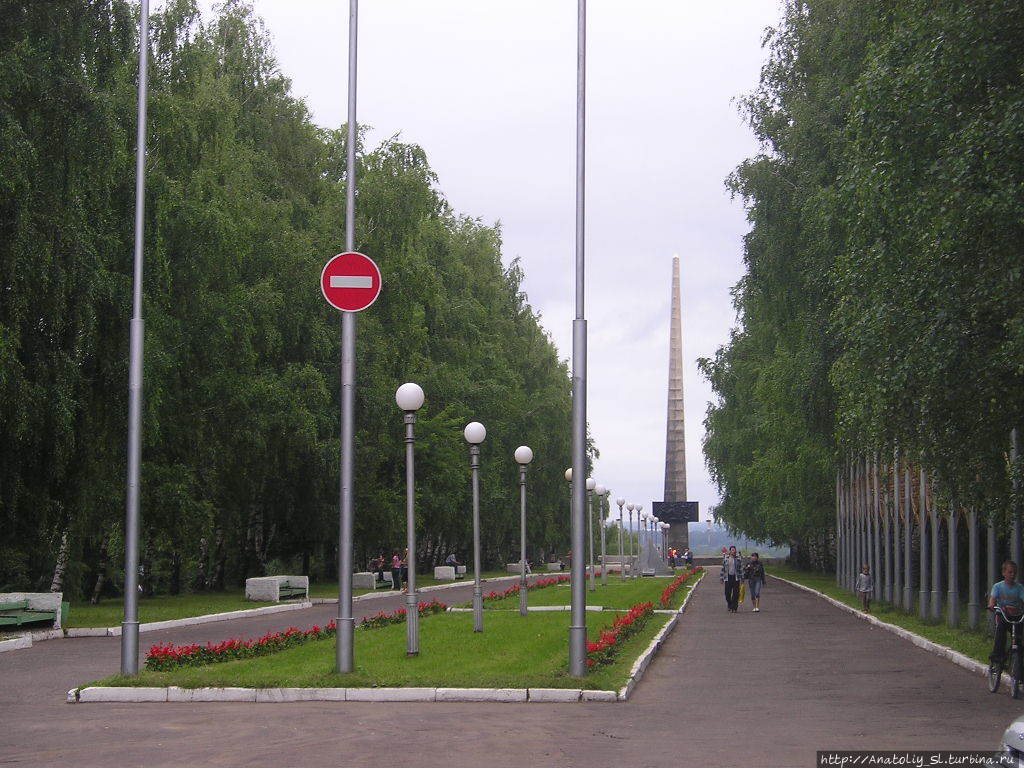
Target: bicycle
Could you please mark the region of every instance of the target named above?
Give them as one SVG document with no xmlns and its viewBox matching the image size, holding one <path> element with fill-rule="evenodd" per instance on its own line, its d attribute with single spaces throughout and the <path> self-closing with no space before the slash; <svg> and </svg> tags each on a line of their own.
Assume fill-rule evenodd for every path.
<svg viewBox="0 0 1024 768">
<path fill-rule="evenodd" d="M 1022 639 L 1022 630 L 1024 630 L 1024 613 L 1020 614 L 1013 618 L 1007 615 L 1002 607 L 998 607 L 992 610 L 1007 623 L 1010 629 L 1011 641 L 1011 647 L 1009 651 L 1010 667 L 1009 671 L 1011 690 L 1011 696 L 1015 699 L 1019 699 L 1024 683 L 1024 639 Z M 989 691 L 995 693 L 999 690 L 1004 663 L 992 663 L 989 667 Z"/>
</svg>

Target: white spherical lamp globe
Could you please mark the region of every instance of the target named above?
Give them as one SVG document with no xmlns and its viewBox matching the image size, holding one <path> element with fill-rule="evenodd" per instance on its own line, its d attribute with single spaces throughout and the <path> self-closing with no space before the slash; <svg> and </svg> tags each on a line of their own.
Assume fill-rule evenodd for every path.
<svg viewBox="0 0 1024 768">
<path fill-rule="evenodd" d="M 626 508 L 629 512 L 633 512 L 636 508 L 634 504 L 630 503 L 626 505 Z"/>
<path fill-rule="evenodd" d="M 468 424 L 464 430 L 464 436 L 467 442 L 474 445 L 477 445 L 483 442 L 486 436 L 486 430 L 483 424 L 474 421 Z"/>
<path fill-rule="evenodd" d="M 620 497 L 616 499 L 616 502 L 617 506 L 621 507 L 625 504 L 625 500 Z"/>
<path fill-rule="evenodd" d="M 529 464 L 532 460 L 534 455 L 532 449 L 527 446 L 519 446 L 514 453 L 514 457 L 517 463 L 524 465 Z"/>
<path fill-rule="evenodd" d="M 425 397 L 422 388 L 416 383 L 409 382 L 400 386 L 397 390 L 395 395 L 396 403 L 400 409 L 407 412 L 416 411 L 423 405 Z"/>
<path fill-rule="evenodd" d="M 587 478 L 586 483 L 586 489 L 589 491 L 593 491 L 596 486 L 596 481 L 592 478 Z"/>
<path fill-rule="evenodd" d="M 601 485 L 596 485 L 594 490 L 597 495 L 602 496 L 607 493 L 607 489 Z"/>
<path fill-rule="evenodd" d="M 569 468 L 565 471 L 564 476 L 566 480 L 566 481 L 571 482 L 572 480 L 572 468 Z"/>
</svg>

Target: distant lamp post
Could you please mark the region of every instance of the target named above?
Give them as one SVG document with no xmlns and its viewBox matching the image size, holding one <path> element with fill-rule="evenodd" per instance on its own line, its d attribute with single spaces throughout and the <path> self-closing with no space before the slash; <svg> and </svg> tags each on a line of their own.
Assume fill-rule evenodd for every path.
<svg viewBox="0 0 1024 768">
<path fill-rule="evenodd" d="M 486 429 L 480 422 L 471 422 L 464 429 L 464 438 L 470 446 L 470 459 L 472 475 L 473 529 L 474 563 L 474 587 L 473 596 L 474 632 L 483 632 L 483 604 L 481 580 L 479 493 L 480 444 L 486 438 Z"/>
<path fill-rule="evenodd" d="M 639 579 L 643 573 L 643 549 L 647 540 L 647 518 L 651 516 L 644 513 L 642 504 L 637 504 L 637 523 L 640 527 L 640 531 L 637 537 L 637 578 Z M 643 525 L 639 525 L 641 520 L 643 520 Z"/>
<path fill-rule="evenodd" d="M 594 561 L 593 520 L 593 494 L 596 487 L 596 481 L 592 478 L 587 477 L 586 482 L 587 506 L 587 524 L 589 539 L 589 591 L 596 591 L 596 582 Z"/>
<path fill-rule="evenodd" d="M 415 475 L 414 468 L 414 427 L 416 420 L 416 412 L 424 403 L 424 392 L 418 384 L 409 382 L 399 386 L 395 396 L 397 405 L 404 412 L 406 468 L 406 504 L 408 560 L 407 565 L 408 575 L 406 597 L 407 656 L 416 656 L 419 652 L 418 596 L 416 589 Z"/>
<path fill-rule="evenodd" d="M 607 565 L 605 513 L 604 507 L 605 497 L 609 492 L 603 485 L 597 485 L 595 489 L 595 493 L 597 497 L 598 509 L 598 519 L 600 524 L 601 564 L 601 582 L 602 586 L 607 586 Z"/>
<path fill-rule="evenodd" d="M 519 602 L 520 616 L 528 616 L 527 591 L 527 580 L 526 575 L 527 569 L 526 546 L 526 478 L 527 466 L 533 459 L 533 450 L 527 446 L 519 446 L 514 453 L 514 457 L 519 466 L 519 478 L 521 509 L 521 572 Z"/>
<path fill-rule="evenodd" d="M 628 512 L 629 524 L 629 540 L 630 562 L 630 578 L 636 578 L 636 564 L 634 563 L 635 551 L 637 544 L 634 539 L 633 513 L 636 507 L 634 504 L 630 503 L 625 506 Z"/>
<path fill-rule="evenodd" d="M 623 529 L 623 508 L 625 501 L 622 497 L 616 498 L 616 503 L 619 508 L 618 543 L 618 549 L 620 564 L 620 581 L 625 581 L 625 559 Z"/>
</svg>

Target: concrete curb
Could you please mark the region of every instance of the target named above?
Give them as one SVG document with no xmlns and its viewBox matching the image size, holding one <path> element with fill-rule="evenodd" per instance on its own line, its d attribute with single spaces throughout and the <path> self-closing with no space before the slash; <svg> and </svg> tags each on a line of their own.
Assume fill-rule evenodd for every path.
<svg viewBox="0 0 1024 768">
<path fill-rule="evenodd" d="M 461 579 L 451 583 L 429 586 L 416 589 L 418 593 L 429 592 L 448 589 L 473 583 L 472 579 Z M 353 597 L 353 602 L 383 596 L 396 596 L 405 594 L 405 590 L 392 590 L 376 591 Z M 329 604 L 337 604 L 338 598 L 311 598 L 310 602 L 314 605 Z M 503 576 L 501 577 L 491 577 L 482 579 L 481 583 L 504 581 L 520 578 L 516 576 Z"/>
<path fill-rule="evenodd" d="M 0 641 L 0 653 L 28 648 L 32 647 L 33 643 L 33 639 L 31 633 L 27 633 L 22 636 Z"/>
<path fill-rule="evenodd" d="M 299 603 L 289 603 L 236 611 L 202 615 L 178 619 L 144 623 L 139 625 L 139 634 L 186 626 L 192 626 L 209 623 L 300 610 L 312 607 L 314 603 L 309 600 Z M 52 630 L 48 633 L 51 637 L 35 639 L 54 639 L 58 637 L 74 638 L 85 637 L 120 636 L 122 627 L 116 626 L 103 628 L 69 628 L 65 630 Z"/>
<path fill-rule="evenodd" d="M 680 617 L 685 611 L 688 603 L 695 592 L 697 587 L 706 574 L 706 570 L 701 572 L 689 591 L 680 608 L 676 611 L 671 611 L 674 615 L 658 633 L 633 665 L 626 683 L 617 693 L 617 699 L 622 702 L 628 699 L 653 659 L 654 655 L 660 648 L 665 638 L 675 627 Z"/>
<path fill-rule="evenodd" d="M 339 702 L 480 702 L 521 703 L 614 702 L 620 700 L 615 691 L 541 688 L 519 689 L 464 688 L 280 688 L 263 689 L 243 688 L 208 688 L 186 689 L 178 687 L 101 687 L 96 686 L 69 690 L 66 697 L 67 703 L 135 703 L 230 702 L 250 703 Z"/>
<path fill-rule="evenodd" d="M 896 625 L 881 620 L 833 598 L 817 590 L 787 579 L 773 575 L 772 577 L 799 589 L 812 594 L 830 603 L 834 606 L 867 622 L 912 643 L 923 650 L 945 659 L 974 673 L 984 676 L 988 676 L 988 666 L 952 649 L 937 643 Z M 1001 680 L 1003 684 L 1009 685 L 1010 681 L 1008 674 L 1004 672 Z"/>
</svg>

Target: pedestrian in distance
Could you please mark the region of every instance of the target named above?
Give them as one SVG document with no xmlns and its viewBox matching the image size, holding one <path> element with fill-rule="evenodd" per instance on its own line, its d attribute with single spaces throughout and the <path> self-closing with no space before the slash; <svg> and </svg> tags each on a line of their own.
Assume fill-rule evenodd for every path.
<svg viewBox="0 0 1024 768">
<path fill-rule="evenodd" d="M 758 552 L 751 553 L 750 560 L 744 568 L 744 577 L 747 581 L 752 607 L 752 612 L 760 612 L 760 600 L 761 590 L 766 581 L 764 565 L 760 562 Z"/>
<path fill-rule="evenodd" d="M 1001 573 L 1004 579 L 993 585 L 989 595 L 988 608 L 991 612 L 999 608 L 1012 617 L 1024 612 L 1024 586 L 1016 581 L 1017 571 L 1017 564 L 1011 560 L 1007 560 L 1002 565 Z M 998 612 L 995 616 L 995 639 L 990 661 L 993 665 L 1003 665 L 1005 661 L 1007 635 L 1011 627 Z"/>
<path fill-rule="evenodd" d="M 683 558 L 686 566 L 691 567 L 693 563 L 693 556 L 691 550 L 687 547 L 683 553 Z"/>
<path fill-rule="evenodd" d="M 731 546 L 724 558 L 720 573 L 720 580 L 724 587 L 725 598 L 729 612 L 736 613 L 738 608 L 740 584 L 743 578 L 743 566 L 735 546 Z"/>
<path fill-rule="evenodd" d="M 861 572 L 857 577 L 855 585 L 855 590 L 861 598 L 862 608 L 865 613 L 869 613 L 872 593 L 874 588 L 873 578 L 871 574 L 869 565 L 866 562 L 862 567 Z"/>
<path fill-rule="evenodd" d="M 399 550 L 395 549 L 392 556 L 391 561 L 392 589 L 399 590 L 401 589 L 402 579 L 402 559 L 400 555 Z"/>
</svg>

